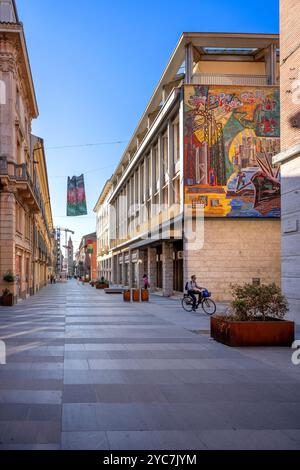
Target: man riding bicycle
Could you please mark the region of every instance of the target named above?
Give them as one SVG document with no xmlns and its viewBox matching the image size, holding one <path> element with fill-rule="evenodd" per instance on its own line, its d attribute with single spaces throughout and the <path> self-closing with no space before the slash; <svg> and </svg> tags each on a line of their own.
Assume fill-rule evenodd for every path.
<svg viewBox="0 0 300 470">
<path fill-rule="evenodd" d="M 196 311 L 197 301 L 196 294 L 200 295 L 199 296 L 199 302 L 203 288 L 198 285 L 196 281 L 197 279 L 195 275 L 191 275 L 191 280 L 187 282 L 186 287 L 186 289 L 189 295 L 193 300 L 193 306 L 192 310 L 195 311 Z"/>
</svg>

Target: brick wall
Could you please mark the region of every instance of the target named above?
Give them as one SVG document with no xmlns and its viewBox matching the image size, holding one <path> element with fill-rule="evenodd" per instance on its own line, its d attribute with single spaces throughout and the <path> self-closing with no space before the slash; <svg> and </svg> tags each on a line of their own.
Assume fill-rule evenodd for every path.
<svg viewBox="0 0 300 470">
<path fill-rule="evenodd" d="M 230 284 L 252 282 L 252 278 L 260 278 L 263 283 L 275 282 L 280 286 L 280 220 L 242 220 L 206 219 L 204 227 L 204 247 L 193 252 L 186 245 L 184 249 L 185 254 L 184 271 L 185 280 L 190 278 L 191 274 L 196 274 L 200 285 L 207 287 L 213 294 L 214 299 L 220 301 L 230 300 Z"/>
<path fill-rule="evenodd" d="M 300 0 L 281 0 L 280 11 L 281 16 L 280 35 L 280 47 L 281 53 L 280 60 L 281 102 L 281 143 L 282 151 L 299 143 L 300 139 L 300 29 L 299 25 L 300 17 Z M 293 127 L 290 120 L 294 120 L 294 124 L 299 127 Z"/>
</svg>

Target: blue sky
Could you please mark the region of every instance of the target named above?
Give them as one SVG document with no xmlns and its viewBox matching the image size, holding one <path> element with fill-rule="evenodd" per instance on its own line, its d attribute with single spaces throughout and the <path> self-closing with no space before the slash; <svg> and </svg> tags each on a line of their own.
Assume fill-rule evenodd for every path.
<svg viewBox="0 0 300 470">
<path fill-rule="evenodd" d="M 182 31 L 253 32 L 278 33 L 278 0 L 254 0 L 247 4 L 237 0 L 192 1 L 166 0 L 83 0 L 62 0 L 58 2 L 51 0 L 17 0 L 20 19 L 24 24 L 39 107 L 40 117 L 33 123 L 33 132 L 44 138 L 47 151 L 47 161 L 53 212 L 55 224 L 73 229 L 76 233 L 74 239 L 77 246 L 82 235 L 96 230 L 93 208 L 104 182 L 109 178 L 121 156 L 126 144 L 121 144 L 63 149 L 49 149 L 58 146 L 117 141 L 128 141 L 179 38 Z M 66 176 L 85 173 L 89 213 L 88 217 L 66 218 Z"/>
</svg>

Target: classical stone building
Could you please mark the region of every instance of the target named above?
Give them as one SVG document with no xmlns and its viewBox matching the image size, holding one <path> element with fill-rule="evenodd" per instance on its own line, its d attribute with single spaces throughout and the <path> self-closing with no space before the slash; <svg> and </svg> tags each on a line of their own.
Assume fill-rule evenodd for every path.
<svg viewBox="0 0 300 470">
<path fill-rule="evenodd" d="M 290 308 L 290 317 L 300 323 L 300 49 L 299 45 L 300 37 L 300 2 L 296 0 L 281 0 L 280 4 L 280 63 L 281 71 L 280 75 L 281 87 L 281 152 L 274 158 L 274 162 L 281 165 L 282 187 L 282 287 L 288 299 Z"/>
<path fill-rule="evenodd" d="M 1 92 L 0 113 L 0 290 L 8 288 L 13 292 L 15 299 L 24 298 L 34 293 L 47 283 L 48 277 L 53 269 L 53 226 L 45 154 L 43 140 L 31 134 L 31 121 L 39 116 L 23 27 L 18 18 L 15 2 L 11 0 L 0 0 L 0 88 Z M 16 282 L 8 284 L 2 279 L 8 271 L 14 275 Z"/>
<path fill-rule="evenodd" d="M 212 291 L 216 300 L 230 299 L 230 285 L 234 283 L 255 282 L 280 284 L 280 180 L 278 169 L 272 167 L 272 158 L 280 149 L 279 111 L 279 36 L 270 34 L 185 33 L 181 37 L 159 82 L 114 173 L 103 189 L 96 206 L 98 246 L 98 272 L 107 274 L 113 283 L 129 286 L 140 285 L 143 274 L 148 273 L 152 289 L 159 290 L 166 296 L 184 289 L 185 282 L 195 272 L 200 283 Z"/>
</svg>

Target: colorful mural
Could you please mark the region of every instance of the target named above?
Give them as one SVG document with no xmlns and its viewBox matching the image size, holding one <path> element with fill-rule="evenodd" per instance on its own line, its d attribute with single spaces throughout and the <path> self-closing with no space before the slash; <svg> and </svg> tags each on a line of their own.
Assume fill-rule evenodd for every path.
<svg viewBox="0 0 300 470">
<path fill-rule="evenodd" d="M 280 217 L 280 178 L 279 169 L 272 166 L 272 157 L 280 151 L 279 89 L 275 87 L 248 87 L 205 85 L 185 85 L 185 203 L 195 206 L 201 204 L 204 208 L 205 216 L 214 217 Z"/>
</svg>

